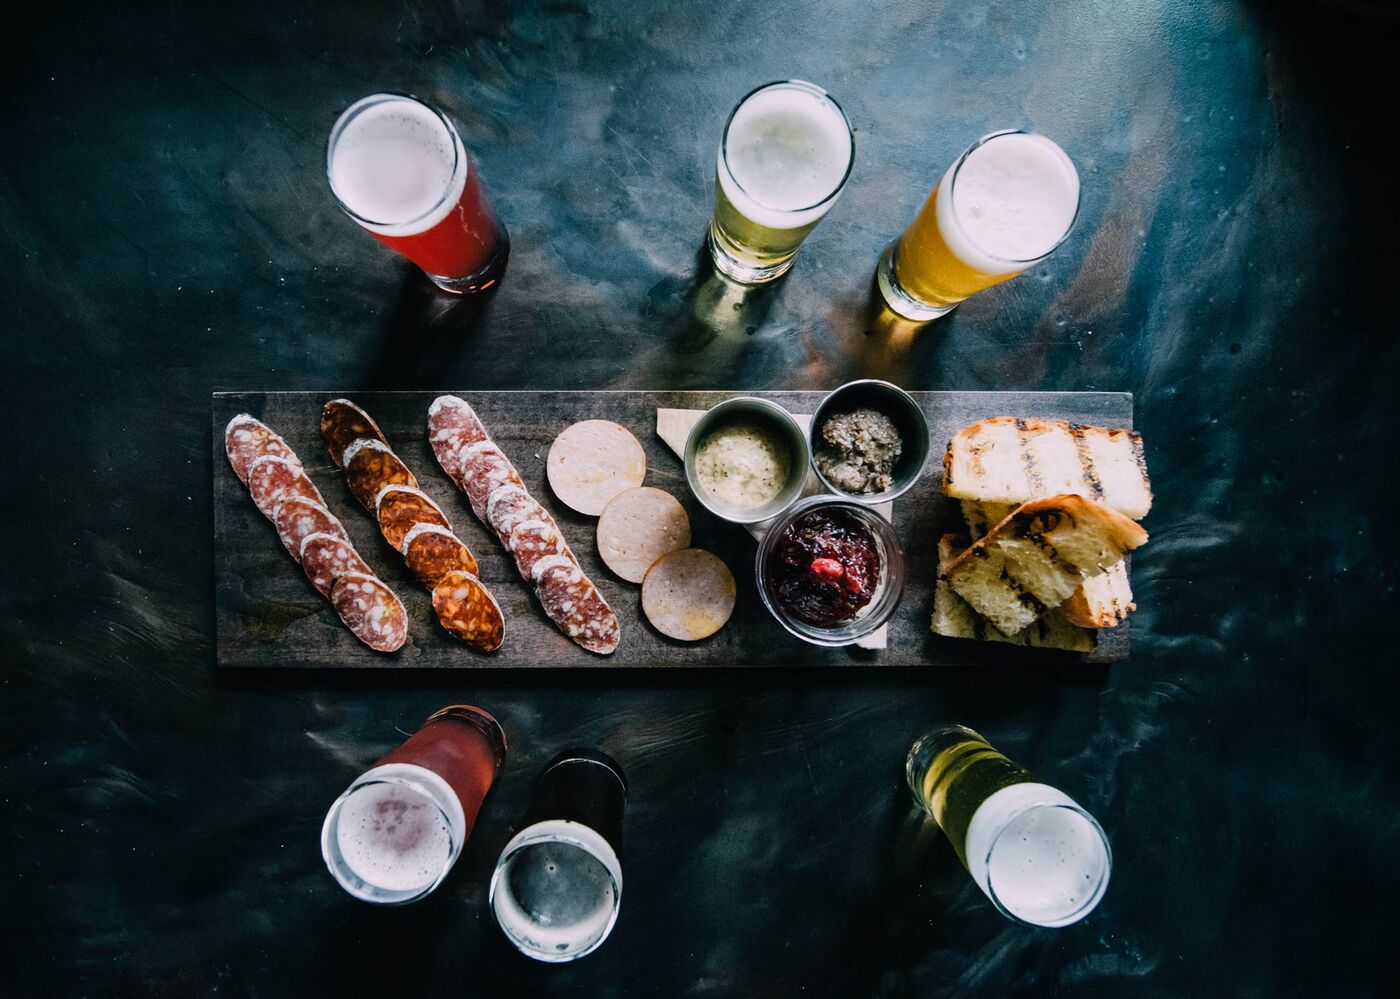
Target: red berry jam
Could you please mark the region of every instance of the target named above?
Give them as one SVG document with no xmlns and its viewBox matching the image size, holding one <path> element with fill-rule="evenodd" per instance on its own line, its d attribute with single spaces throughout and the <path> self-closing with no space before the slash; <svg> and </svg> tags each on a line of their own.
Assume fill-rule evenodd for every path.
<svg viewBox="0 0 1400 999">
<path fill-rule="evenodd" d="M 856 516 L 842 509 L 816 509 L 798 516 L 779 536 L 765 566 L 765 577 L 772 596 L 791 616 L 816 627 L 832 627 L 851 621 L 871 600 L 879 582 L 880 562 L 878 547 L 873 534 Z"/>
</svg>

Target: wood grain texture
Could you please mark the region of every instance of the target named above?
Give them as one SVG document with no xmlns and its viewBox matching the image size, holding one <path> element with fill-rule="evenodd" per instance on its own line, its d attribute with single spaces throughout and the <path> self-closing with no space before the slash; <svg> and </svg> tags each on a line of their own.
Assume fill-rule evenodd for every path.
<svg viewBox="0 0 1400 999">
<path fill-rule="evenodd" d="M 623 642 L 614 655 L 599 657 L 577 647 L 548 622 L 511 559 L 438 466 L 426 438 L 427 409 L 436 392 L 366 392 L 352 397 L 374 417 L 427 494 L 439 503 L 480 562 L 482 580 L 492 589 L 506 616 L 506 642 L 496 654 L 475 653 L 444 633 L 435 620 L 428 597 L 352 497 L 320 440 L 318 422 L 321 405 L 342 393 L 326 392 L 216 393 L 213 398 L 214 498 L 217 658 L 222 666 L 509 668 L 530 667 L 921 666 L 1004 662 L 1122 662 L 1129 656 L 1127 627 L 1103 633 L 1097 651 L 1085 657 L 1031 649 L 998 648 L 930 633 L 937 537 L 962 526 L 956 505 L 941 495 L 941 450 L 951 435 L 965 424 L 994 415 L 1054 417 L 1112 426 L 1132 426 L 1132 396 L 1120 393 L 915 392 L 931 423 L 933 452 L 920 484 L 896 502 L 895 526 L 907 555 L 907 585 L 884 651 L 816 648 L 791 636 L 763 609 L 754 580 L 755 543 L 742 527 L 721 522 L 702 509 L 686 487 L 681 462 L 654 432 L 656 408 L 707 408 L 733 393 L 674 391 L 463 391 L 537 499 L 554 514 L 588 574 L 597 582 L 622 622 Z M 546 482 L 545 459 L 554 436 L 578 419 L 611 419 L 634 431 L 649 461 L 646 483 L 677 495 L 691 516 L 694 545 L 712 550 L 728 563 L 739 585 L 734 617 L 716 636 L 699 643 L 681 643 L 659 634 L 640 613 L 639 588 L 610 573 L 596 553 L 596 519 L 577 514 L 555 499 Z M 376 654 L 355 641 L 285 553 L 223 458 L 223 428 L 233 414 L 249 411 L 281 433 L 298 454 L 367 562 L 403 599 L 412 624 L 409 642 L 395 655 Z M 811 412 L 824 392 L 759 392 L 796 412 Z"/>
</svg>

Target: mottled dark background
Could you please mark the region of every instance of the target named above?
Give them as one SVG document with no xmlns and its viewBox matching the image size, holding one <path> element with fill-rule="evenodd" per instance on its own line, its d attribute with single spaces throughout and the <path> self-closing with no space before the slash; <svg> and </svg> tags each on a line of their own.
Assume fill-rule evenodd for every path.
<svg viewBox="0 0 1400 999">
<path fill-rule="evenodd" d="M 345 993 L 538 996 L 1372 995 L 1397 986 L 1392 925 L 1398 846 L 1393 484 L 1396 240 L 1393 137 L 1397 21 L 1381 3 L 839 1 L 820 3 L 274 4 L 32 4 L 8 19 L 0 174 L 3 487 L 0 491 L 1 992 L 7 995 L 295 995 Z M 1132 390 L 1158 497 L 1139 559 L 1132 664 L 1066 673 L 1011 656 L 996 669 L 675 674 L 219 675 L 213 667 L 210 472 L 210 390 L 524 387 L 821 388 L 872 372 L 914 388 Z M 870 327 L 865 309 L 874 260 L 957 150 L 986 130 L 1028 124 L 1060 140 L 1081 167 L 1085 204 L 1078 230 L 1050 262 L 922 332 Z M 937 834 L 918 824 L 899 780 L 909 740 L 940 719 L 971 723 L 1101 817 L 1117 855 L 1112 888 L 1088 922 L 1056 933 L 1013 926 L 993 913 Z M 515 245 L 504 287 L 486 307 L 448 306 L 337 212 L 323 184 L 323 140 L 337 111 L 364 92 L 411 89 L 444 105 L 475 152 Z M 349 901 L 322 870 L 316 840 L 324 807 L 356 773 L 440 704 L 464 698 L 489 706 L 512 733 L 513 758 L 455 872 L 431 901 L 379 912 Z M 697 268 L 718 133 L 730 105 L 754 84 L 787 75 L 817 80 L 835 92 L 859 130 L 852 183 L 776 292 L 735 301 Z M 544 759 L 572 742 L 603 745 L 632 777 L 623 915 L 605 948 L 572 968 L 540 968 L 506 950 L 483 908 L 486 879 Z"/>
</svg>

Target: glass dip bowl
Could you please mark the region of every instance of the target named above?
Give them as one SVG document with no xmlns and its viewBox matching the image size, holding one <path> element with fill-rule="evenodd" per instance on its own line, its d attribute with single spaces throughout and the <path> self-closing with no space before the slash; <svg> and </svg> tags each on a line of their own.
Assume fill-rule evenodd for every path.
<svg viewBox="0 0 1400 999">
<path fill-rule="evenodd" d="M 789 632 L 805 641 L 819 646 L 838 647 L 852 644 L 875 631 L 892 617 L 902 597 L 905 583 L 905 561 L 903 551 L 891 523 L 867 505 L 838 497 L 825 495 L 809 497 L 798 502 L 769 525 L 758 547 L 755 564 L 757 587 L 765 607 Z M 865 527 L 873 539 L 879 566 L 877 583 L 870 601 L 850 620 L 828 626 L 814 624 L 797 616 L 784 605 L 770 583 L 768 569 L 776 560 L 780 538 L 795 521 L 814 511 L 840 512 Z"/>
</svg>

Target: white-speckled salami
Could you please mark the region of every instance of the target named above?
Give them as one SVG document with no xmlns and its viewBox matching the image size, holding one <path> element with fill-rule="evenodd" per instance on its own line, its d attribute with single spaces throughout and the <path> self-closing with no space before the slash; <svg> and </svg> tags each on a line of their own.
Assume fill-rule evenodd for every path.
<svg viewBox="0 0 1400 999">
<path fill-rule="evenodd" d="M 387 585 L 372 575 L 354 572 L 339 576 L 333 587 L 330 599 L 342 621 L 360 641 L 376 651 L 393 652 L 402 647 L 408 635 L 407 614 L 401 602 Z"/>
<path fill-rule="evenodd" d="M 477 561 L 466 544 L 449 531 L 436 524 L 419 523 L 413 526 L 405 536 L 402 550 L 407 566 L 429 590 L 435 588 L 449 572 L 460 570 L 476 575 L 478 571 Z"/>
<path fill-rule="evenodd" d="M 344 453 L 346 482 L 352 493 L 366 510 L 375 514 L 375 499 L 384 487 L 395 484 L 417 487 L 417 481 L 413 474 L 391 449 L 383 441 L 361 438 L 349 444 Z"/>
<path fill-rule="evenodd" d="M 470 405 L 457 396 L 445 395 L 435 400 L 429 408 L 429 440 L 439 463 L 446 473 L 455 480 L 460 479 L 462 453 L 469 445 L 490 440 L 486 430 Z"/>
<path fill-rule="evenodd" d="M 248 471 L 253 462 L 259 458 L 271 455 L 286 459 L 300 468 L 302 464 L 288 444 L 269 427 L 245 412 L 232 418 L 226 427 L 225 436 L 226 455 L 238 478 L 246 484 L 248 480 Z"/>
<path fill-rule="evenodd" d="M 348 573 L 357 573 L 372 575 L 372 571 L 346 538 L 328 533 L 314 533 L 304 538 L 298 554 L 307 578 L 322 595 L 329 599 L 336 580 Z"/>
<path fill-rule="evenodd" d="M 539 561 L 533 570 L 537 594 L 546 613 L 561 631 L 581 647 L 599 654 L 609 654 L 616 650 L 620 641 L 620 625 L 617 618 L 597 588 L 576 564 L 561 556 L 549 556 Z"/>
<path fill-rule="evenodd" d="M 407 486 L 391 485 L 381 490 L 375 500 L 375 508 L 381 533 L 390 546 L 401 552 L 405 536 L 415 524 L 435 524 L 451 531 L 451 525 L 446 516 L 433 500 L 419 489 Z"/>
<path fill-rule="evenodd" d="M 323 408 L 320 424 L 321 433 L 329 453 L 337 467 L 344 467 L 344 450 L 357 439 L 375 439 L 387 444 L 387 439 L 373 419 L 362 409 L 346 398 L 328 401 Z"/>
<path fill-rule="evenodd" d="M 573 561 L 573 555 L 553 520 L 536 519 L 521 522 L 513 529 L 509 546 L 516 560 L 517 568 L 522 578 L 533 582 L 533 569 L 541 559 L 551 556 L 558 556 Z"/>
<path fill-rule="evenodd" d="M 248 488 L 256 506 L 269 520 L 273 520 L 278 504 L 291 497 L 298 496 L 309 499 L 324 507 L 324 499 L 296 460 L 273 455 L 267 455 L 254 460 L 248 470 Z"/>
<path fill-rule="evenodd" d="M 496 445 L 488 441 L 470 445 L 463 453 L 461 474 L 459 484 L 466 494 L 474 513 L 483 523 L 487 523 L 487 506 L 490 495 L 496 489 L 505 484 L 524 485 L 513 465 Z"/>
<path fill-rule="evenodd" d="M 511 549 L 510 535 L 516 525 L 527 520 L 547 519 L 549 515 L 521 484 L 507 483 L 493 490 L 488 499 L 487 506 L 487 522 L 507 549 Z"/>
<path fill-rule="evenodd" d="M 449 572 L 433 590 L 433 606 L 444 629 L 469 645 L 482 651 L 495 651 L 502 644 L 504 633 L 504 617 L 493 596 L 472 573 L 461 571 Z"/>
<path fill-rule="evenodd" d="M 273 519 L 282 543 L 292 557 L 300 561 L 300 551 L 303 540 L 311 534 L 324 533 L 348 539 L 348 535 L 340 521 L 323 505 L 305 497 L 298 495 L 285 498 L 276 506 Z"/>
</svg>

